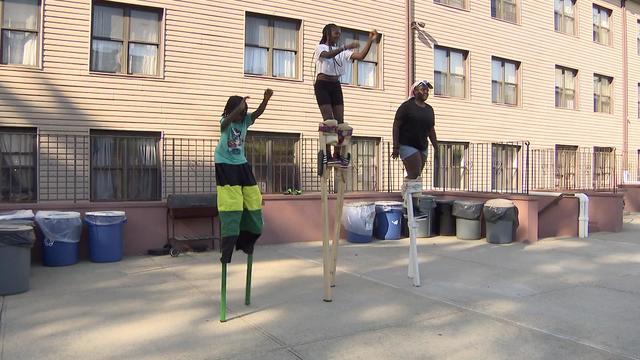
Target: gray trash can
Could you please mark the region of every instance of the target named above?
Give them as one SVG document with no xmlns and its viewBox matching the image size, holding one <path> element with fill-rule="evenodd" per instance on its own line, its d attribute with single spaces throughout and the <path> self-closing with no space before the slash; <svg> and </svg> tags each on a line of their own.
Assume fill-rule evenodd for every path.
<svg viewBox="0 0 640 360">
<path fill-rule="evenodd" d="M 456 200 L 453 205 L 452 215 L 456 217 L 456 236 L 458 239 L 469 240 L 478 240 L 482 238 L 481 225 L 481 216 L 484 203 L 480 201 L 466 200 Z"/>
<path fill-rule="evenodd" d="M 414 216 L 417 226 L 416 233 L 416 237 L 431 237 L 435 236 L 435 217 L 436 197 L 429 195 L 417 194 L 412 197 L 414 212 Z M 404 236 L 409 236 L 408 225 L 408 219 L 406 209 L 405 207 L 405 221 L 403 221 L 403 227 L 407 227 L 403 231 Z"/>
<path fill-rule="evenodd" d="M 2 223 L 0 226 L 0 296 L 17 294 L 29 290 L 29 281 L 31 261 L 31 249 L 35 241 L 35 232 L 33 226 L 22 224 Z"/>
<path fill-rule="evenodd" d="M 507 244 L 513 242 L 515 237 L 514 233 L 518 225 L 518 211 L 512 201 L 504 199 L 494 199 L 488 201 L 485 203 L 483 212 L 487 228 L 486 235 L 487 242 L 495 244 Z"/>
</svg>

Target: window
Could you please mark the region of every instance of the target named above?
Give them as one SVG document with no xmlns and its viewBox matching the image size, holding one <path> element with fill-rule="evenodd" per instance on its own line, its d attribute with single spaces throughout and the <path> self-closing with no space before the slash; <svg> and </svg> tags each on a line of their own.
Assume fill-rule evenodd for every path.
<svg viewBox="0 0 640 360">
<path fill-rule="evenodd" d="M 518 22 L 517 21 L 517 7 L 516 0 L 491 0 L 491 16 L 494 18 L 507 21 L 514 23 Z"/>
<path fill-rule="evenodd" d="M 91 55 L 90 67 L 91 71 L 108 73 L 150 76 L 159 76 L 160 63 L 159 59 L 162 10 L 158 9 L 128 6 L 110 2 L 106 3 L 96 2 L 93 7 Z"/>
<path fill-rule="evenodd" d="M 344 74 L 341 78 L 341 82 L 345 84 L 350 84 L 359 86 L 374 87 L 378 85 L 377 75 L 378 61 L 378 49 L 379 44 L 374 41 L 371 45 L 370 49 L 366 57 L 361 61 L 355 61 L 349 66 L 345 63 L 346 69 Z M 360 51 L 367 41 L 369 36 L 368 32 L 346 29 L 343 28 L 340 40 L 342 45 L 356 41 L 358 41 L 361 47 L 355 51 Z"/>
<path fill-rule="evenodd" d="M 37 140 L 36 129 L 30 128 L 25 129 L 17 128 L 0 128 L 0 202 L 22 202 L 35 201 L 37 198 L 36 186 Z"/>
<path fill-rule="evenodd" d="M 607 113 L 612 113 L 611 96 L 612 78 L 605 76 L 594 74 L 594 112 Z"/>
<path fill-rule="evenodd" d="M 637 117 L 640 118 L 640 83 L 638 83 L 637 98 Z"/>
<path fill-rule="evenodd" d="M 1 37 L 0 41 L 1 45 L 0 49 L 2 64 L 7 64 L 31 66 L 37 66 L 39 29 L 39 12 L 40 0 L 0 0 Z"/>
<path fill-rule="evenodd" d="M 573 35 L 575 34 L 575 0 L 555 0 L 554 13 L 554 27 L 555 31 Z"/>
<path fill-rule="evenodd" d="M 576 109 L 576 105 L 575 101 L 576 97 L 576 82 L 577 70 L 556 66 L 555 75 L 555 104 L 556 108 Z"/>
<path fill-rule="evenodd" d="M 467 52 L 460 50 L 436 47 L 435 52 L 434 77 L 434 90 L 436 95 L 448 96 L 461 98 L 465 98 L 466 88 L 466 66 Z"/>
<path fill-rule="evenodd" d="M 611 45 L 610 19 L 611 15 L 611 10 L 595 5 L 593 5 L 593 41 L 605 45 Z"/>
<path fill-rule="evenodd" d="M 133 201 L 160 200 L 161 195 L 159 139 L 160 141 L 160 133 L 108 131 L 91 131 L 90 149 L 91 179 L 91 201 Z"/>
<path fill-rule="evenodd" d="M 492 144 L 492 191 L 505 192 L 513 192 L 518 190 L 519 186 L 519 163 L 520 145 L 503 144 Z"/>
<path fill-rule="evenodd" d="M 578 146 L 570 145 L 555 145 L 555 152 L 556 176 L 556 188 L 563 189 L 576 189 L 577 160 L 577 155 Z"/>
<path fill-rule="evenodd" d="M 453 7 L 459 8 L 463 9 L 466 8 L 465 0 L 434 0 L 434 3 L 446 5 Z"/>
<path fill-rule="evenodd" d="M 438 157 L 434 159 L 434 187 L 448 189 L 467 189 L 468 173 L 469 143 L 439 142 L 438 143 L 439 148 Z"/>
<path fill-rule="evenodd" d="M 245 143 L 245 151 L 248 162 L 251 164 L 256 180 L 263 193 L 277 193 L 281 194 L 285 192 L 289 189 L 300 189 L 300 180 L 298 154 L 298 150 L 299 135 L 295 134 L 286 134 L 259 132 L 248 131 Z"/>
<path fill-rule="evenodd" d="M 497 104 L 518 105 L 518 71 L 520 64 L 517 62 L 497 58 L 493 57 L 492 60 L 492 102 Z"/>
<path fill-rule="evenodd" d="M 300 25 L 300 21 L 274 17 L 270 17 L 254 14 L 247 14 L 245 26 L 244 74 L 268 76 L 283 78 L 298 78 L 299 53 L 298 49 L 299 43 L 298 37 Z"/>
<path fill-rule="evenodd" d="M 593 161 L 594 161 L 593 168 L 594 168 L 593 175 L 594 176 L 593 181 L 594 189 L 610 189 L 617 184 L 613 184 L 612 175 L 614 171 L 613 167 L 614 161 L 613 148 L 609 147 L 594 147 L 593 150 L 594 154 Z"/>
<path fill-rule="evenodd" d="M 352 137 L 351 142 L 351 156 L 352 170 L 350 175 L 347 180 L 346 191 L 378 191 L 379 147 L 380 139 L 376 138 L 356 137 Z M 335 176 L 339 176 L 337 171 Z"/>
</svg>

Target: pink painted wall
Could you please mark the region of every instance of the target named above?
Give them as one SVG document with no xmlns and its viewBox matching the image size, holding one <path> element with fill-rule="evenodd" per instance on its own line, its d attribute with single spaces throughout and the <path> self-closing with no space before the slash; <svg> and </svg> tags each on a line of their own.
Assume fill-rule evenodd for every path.
<svg viewBox="0 0 640 360">
<path fill-rule="evenodd" d="M 589 232 L 618 232 L 622 230 L 623 223 L 624 201 L 624 193 L 587 193 L 589 200 Z"/>
<path fill-rule="evenodd" d="M 540 196 L 538 199 L 539 214 L 538 215 L 538 234 L 539 238 L 568 236 L 569 237 L 578 237 L 578 232 L 579 199 L 573 197 L 561 197 L 557 203 L 553 204 L 555 197 L 548 197 Z"/>
<path fill-rule="evenodd" d="M 152 202 L 136 203 L 47 203 L 14 205 L 16 204 L 0 204 L 0 211 L 18 209 L 76 211 L 83 213 L 88 211 L 107 210 L 116 210 L 125 211 L 129 220 L 124 229 L 124 255 L 136 255 L 145 254 L 148 249 L 162 247 L 167 242 L 166 204 L 162 202 Z M 455 199 L 471 199 L 483 201 L 500 197 L 511 199 L 519 209 L 519 226 L 516 233 L 516 242 L 533 243 L 541 238 L 551 236 L 577 236 L 577 223 L 578 201 L 573 198 L 563 199 L 538 217 L 538 210 L 552 200 L 552 198 L 535 196 L 468 193 L 430 192 L 429 194 L 444 198 Z M 307 194 L 298 196 L 265 195 L 264 214 L 265 228 L 259 243 L 264 244 L 317 241 L 322 239 L 321 203 L 319 194 Z M 590 232 L 603 231 L 620 231 L 622 227 L 622 194 L 590 194 L 591 200 L 590 209 Z M 211 224 L 209 219 L 195 219 L 193 220 L 176 220 L 176 234 L 194 235 L 211 233 Z M 345 202 L 362 201 L 379 201 L 384 200 L 401 201 L 400 193 L 353 193 L 346 195 Z M 85 227 L 81 243 L 81 258 L 87 258 L 87 232 Z M 334 217 L 335 196 L 331 196 L 329 201 L 330 217 Z M 34 260 L 40 260 L 40 243 L 33 249 Z M 216 248 L 220 245 L 216 240 Z"/>
<path fill-rule="evenodd" d="M 640 184 L 635 185 L 626 184 L 628 185 L 621 185 L 620 188 L 624 195 L 624 211 L 631 212 L 640 212 Z"/>
</svg>

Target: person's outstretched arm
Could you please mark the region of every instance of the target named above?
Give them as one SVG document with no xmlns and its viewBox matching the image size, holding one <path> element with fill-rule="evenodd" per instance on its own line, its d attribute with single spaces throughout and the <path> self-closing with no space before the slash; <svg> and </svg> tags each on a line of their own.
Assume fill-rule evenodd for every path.
<svg viewBox="0 0 640 360">
<path fill-rule="evenodd" d="M 334 49 L 330 51 L 324 51 L 320 53 L 319 57 L 324 58 L 333 58 L 338 55 L 342 52 L 346 50 L 350 50 L 355 49 L 359 47 L 359 43 L 357 42 L 353 42 Z"/>
<path fill-rule="evenodd" d="M 378 34 L 376 30 L 374 30 L 369 33 L 369 37 L 364 47 L 361 51 L 357 52 L 355 52 L 351 55 L 351 59 L 354 60 L 363 60 L 367 55 L 369 51 L 373 41 L 377 38 Z"/>
<path fill-rule="evenodd" d="M 259 116 L 261 116 L 262 115 L 269 101 L 273 94 L 273 90 L 269 88 L 267 88 L 264 93 L 264 95 L 263 99 L 261 103 L 258 107 L 251 115 L 252 124 Z"/>
</svg>

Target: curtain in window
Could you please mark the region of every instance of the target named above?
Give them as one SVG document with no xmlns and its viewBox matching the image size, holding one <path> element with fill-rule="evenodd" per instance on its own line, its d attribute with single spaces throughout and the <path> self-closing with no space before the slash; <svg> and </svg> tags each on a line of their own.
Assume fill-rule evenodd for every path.
<svg viewBox="0 0 640 360">
<path fill-rule="evenodd" d="M 138 139 L 129 138 L 128 140 L 128 177 L 127 192 L 129 200 L 152 200 L 158 198 L 159 180 L 158 143 L 157 139 L 150 138 Z"/>
<path fill-rule="evenodd" d="M 129 70 L 131 74 L 152 75 L 156 75 L 158 66 L 158 47 L 155 45 L 138 44 L 130 43 L 128 55 L 129 59 Z"/>
<path fill-rule="evenodd" d="M 8 201 L 35 200 L 35 195 L 34 190 L 35 186 L 34 171 L 35 166 L 34 153 L 34 136 L 27 134 L 0 134 L 0 167 L 2 170 L 0 184 L 0 199 Z"/>
<path fill-rule="evenodd" d="M 121 198 L 122 193 L 121 178 L 122 176 L 121 149 L 118 145 L 118 140 L 114 137 L 92 137 L 91 146 L 92 177 L 93 187 L 92 191 L 94 200 L 116 200 Z"/>
<path fill-rule="evenodd" d="M 3 20 L 3 27 L 5 28 L 37 31 L 38 17 L 38 0 L 4 0 L 3 13 L 4 11 Z"/>
<path fill-rule="evenodd" d="M 109 72 L 122 72 L 122 63 L 123 42 L 124 16 L 123 9 L 104 6 L 95 6 L 93 14 L 93 37 L 91 49 L 91 70 Z"/>
<path fill-rule="evenodd" d="M 274 41 L 273 46 L 274 50 L 273 59 L 273 76 L 280 77 L 285 77 L 292 78 L 296 76 L 296 61 L 295 63 L 297 46 L 297 24 L 293 22 L 275 20 L 273 29 Z"/>
<path fill-rule="evenodd" d="M 267 73 L 269 38 L 269 19 L 252 17 L 246 17 L 245 34 L 245 52 L 244 71 L 249 74 L 266 75 Z"/>
<path fill-rule="evenodd" d="M 2 30 L 2 45 L 3 49 L 2 63 L 7 64 L 14 64 L 34 66 L 37 64 L 37 33 L 18 31 Z"/>
</svg>

